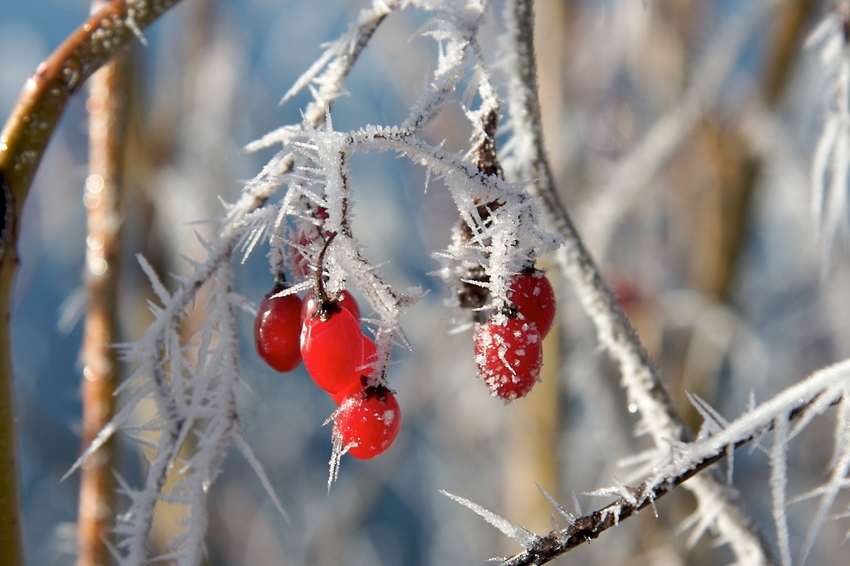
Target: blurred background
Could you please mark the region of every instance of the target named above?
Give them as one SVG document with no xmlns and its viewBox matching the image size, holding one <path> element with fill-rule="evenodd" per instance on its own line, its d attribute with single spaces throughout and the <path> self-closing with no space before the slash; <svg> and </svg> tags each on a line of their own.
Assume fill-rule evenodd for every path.
<svg viewBox="0 0 850 566">
<path fill-rule="evenodd" d="M 751 392 L 759 402 L 821 367 L 850 355 L 850 304 L 846 208 L 837 237 L 819 232 L 812 215 L 812 158 L 827 113 L 834 112 L 833 69 L 822 67 L 821 44 L 803 47 L 806 39 L 832 8 L 831 1 L 539 0 L 537 40 L 544 133 L 562 197 L 661 371 L 674 400 L 695 430 L 700 421 L 683 392 L 697 393 L 730 420 L 745 410 Z M 463 319 L 446 307 L 433 254 L 448 244 L 457 213 L 445 189 L 434 181 L 426 193 L 422 168 L 382 153 L 354 159 L 355 234 L 396 287 L 420 286 L 429 293 L 400 320 L 413 350 L 399 353 L 389 378 L 401 404 L 404 424 L 394 447 L 372 462 L 344 458 L 338 482 L 327 492 L 330 429 L 322 424 L 335 407 L 302 370 L 282 376 L 264 365 L 253 349 L 250 313 L 242 318 L 244 391 L 240 403 L 247 437 L 290 517 L 280 517 L 242 456 L 233 450 L 211 491 L 207 565 L 477 564 L 522 550 L 472 513 L 439 494 L 440 489 L 460 495 L 540 534 L 550 531 L 553 510 L 536 488 L 537 483 L 572 510 L 574 497 L 586 512 L 609 502 L 582 494 L 615 482 L 638 483 L 623 462 L 649 445 L 632 433 L 637 420 L 619 387 L 617 371 L 598 347 L 593 329 L 552 262 L 549 266 L 558 291 L 561 323 L 545 342 L 545 379 L 527 398 L 506 406 L 475 378 L 470 331 L 453 332 Z M 240 148 L 278 126 L 297 123 L 308 96 L 303 93 L 279 107 L 278 100 L 321 53 L 321 44 L 340 35 L 366 4 L 358 0 L 190 0 L 186 0 L 146 31 L 148 46 L 133 45 L 119 292 L 119 342 L 138 339 L 149 321 L 149 286 L 134 258 L 140 252 L 163 274 L 188 272 L 181 254 L 201 257 L 196 232 L 210 238 L 214 219 L 276 150 L 245 154 Z M 73 564 L 79 475 L 59 481 L 81 452 L 80 344 L 86 228 L 83 188 L 88 173 L 86 101 L 73 99 L 45 157 L 26 207 L 19 249 L 22 258 L 14 298 L 13 339 L 27 554 L 32 566 Z M 332 112 L 335 130 L 401 122 L 435 60 L 434 42 L 416 34 L 428 15 L 413 9 L 388 17 L 358 62 Z M 682 521 L 694 510 L 693 497 L 681 489 L 658 502 L 658 517 L 644 512 L 561 559 L 564 564 L 727 564 L 735 558 L 710 535 L 692 545 Z M 0 2 L 0 116 L 7 116 L 29 74 L 90 12 L 82 0 Z M 835 420 L 828 416 L 806 428 L 789 453 L 789 496 L 802 493 L 824 480 Z M 741 448 L 736 455 L 734 482 L 769 540 L 774 540 L 766 454 Z M 428 139 L 454 152 L 468 147 L 469 130 L 457 100 L 428 128 Z M 258 248 L 238 270 L 237 291 L 256 304 L 273 287 L 265 251 Z M 847 519 L 826 523 L 808 564 L 848 564 L 850 552 L 843 542 Z M 798 554 L 816 504 L 806 501 L 789 507 L 792 553 Z M 119 472 L 133 484 L 142 478 L 145 456 L 127 439 L 120 441 Z M 495 2 L 481 42 L 496 64 L 502 4 Z M 168 520 L 153 531 L 155 545 L 170 539 Z M 163 518 L 181 513 L 163 505 Z"/>
</svg>

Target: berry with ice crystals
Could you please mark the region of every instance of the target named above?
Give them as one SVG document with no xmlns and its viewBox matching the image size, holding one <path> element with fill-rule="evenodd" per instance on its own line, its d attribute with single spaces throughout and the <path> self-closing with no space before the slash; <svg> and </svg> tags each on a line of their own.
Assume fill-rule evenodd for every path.
<svg viewBox="0 0 850 566">
<path fill-rule="evenodd" d="M 511 278 L 507 296 L 508 300 L 513 303 L 517 312 L 528 321 L 535 323 L 541 337 L 545 338 L 552 327 L 556 312 L 556 301 L 553 287 L 543 271 L 532 269 L 515 275 Z"/>
<path fill-rule="evenodd" d="M 346 449 L 349 454 L 360 459 L 372 458 L 384 452 L 394 441 L 399 431 L 401 423 L 401 415 L 399 406 L 392 392 L 384 386 L 355 390 L 344 399 L 334 417 L 333 440 Z"/>
<path fill-rule="evenodd" d="M 479 375 L 490 389 L 492 394 L 508 401 L 525 396 L 539 379 L 540 370 L 542 366 L 542 339 L 534 322 L 525 319 L 498 314 L 492 317 L 485 323 L 476 326 L 474 340 L 475 359 Z"/>
<path fill-rule="evenodd" d="M 364 360 L 363 336 L 361 332 L 359 323 L 349 311 L 330 303 L 325 307 L 319 308 L 314 315 L 304 320 L 300 338 L 300 350 L 306 369 L 316 384 L 322 389 L 332 394 L 348 388 L 353 384 L 359 381 Z"/>
</svg>

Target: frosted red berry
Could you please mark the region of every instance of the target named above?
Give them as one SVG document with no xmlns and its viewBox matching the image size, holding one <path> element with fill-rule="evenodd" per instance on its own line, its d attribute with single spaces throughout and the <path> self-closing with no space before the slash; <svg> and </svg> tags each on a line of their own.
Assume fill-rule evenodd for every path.
<svg viewBox="0 0 850 566">
<path fill-rule="evenodd" d="M 356 320 L 360 321 L 361 315 L 358 303 L 349 291 L 343 290 L 332 303 L 350 312 Z M 306 295 L 303 302 L 301 313 L 302 320 L 306 320 L 316 315 L 316 311 L 321 304 L 314 290 L 310 290 Z"/>
<path fill-rule="evenodd" d="M 304 320 L 300 337 L 300 352 L 308 372 L 316 384 L 322 389 L 330 393 L 335 393 L 347 388 L 359 381 L 364 360 L 363 351 L 363 338 L 359 323 L 349 311 L 338 307 L 333 306 L 321 316 L 315 315 Z"/>
<path fill-rule="evenodd" d="M 480 377 L 485 381 L 492 394 L 508 401 L 525 396 L 539 380 L 540 370 L 542 366 L 542 338 L 534 323 L 518 317 L 514 318 L 503 315 L 476 326 L 474 341 L 475 359 Z"/>
<path fill-rule="evenodd" d="M 346 452 L 359 459 L 369 459 L 383 453 L 394 441 L 399 431 L 401 423 L 400 409 L 394 395 L 385 387 L 370 387 L 354 393 L 343 401 L 334 417 L 333 435 L 336 442 L 348 450 Z"/>
<path fill-rule="evenodd" d="M 283 287 L 277 287 L 266 296 L 259 307 L 254 326 L 255 343 L 258 354 L 273 368 L 281 372 L 287 372 L 296 368 L 301 361 L 300 344 L 301 321 L 300 317 L 301 309 L 301 299 L 295 294 L 278 297 L 273 296 L 282 291 Z"/>
<path fill-rule="evenodd" d="M 514 275 L 511 279 L 507 297 L 515 306 L 518 313 L 523 318 L 536 324 L 538 332 L 544 339 L 552 327 L 556 312 L 556 302 L 554 290 L 549 280 L 542 271 L 536 269 Z"/>
</svg>

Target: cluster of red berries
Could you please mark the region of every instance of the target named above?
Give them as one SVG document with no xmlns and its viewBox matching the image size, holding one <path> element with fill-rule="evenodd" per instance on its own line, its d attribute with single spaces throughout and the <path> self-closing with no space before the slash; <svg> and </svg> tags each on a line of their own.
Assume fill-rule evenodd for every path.
<svg viewBox="0 0 850 566">
<path fill-rule="evenodd" d="M 255 321 L 254 331 L 256 347 L 259 354 L 271 367 L 281 372 L 292 371 L 303 361 L 308 373 L 316 384 L 330 395 L 339 408 L 334 415 L 333 438 L 353 456 L 362 459 L 372 458 L 385 451 L 397 436 L 401 422 L 399 406 L 392 392 L 384 386 L 368 386 L 368 375 L 377 357 L 376 343 L 361 332 L 359 306 L 349 291 L 343 291 L 334 299 L 320 300 L 314 291 L 310 291 L 303 301 L 295 294 L 283 295 L 284 286 L 276 286 L 261 303 Z"/>
<path fill-rule="evenodd" d="M 510 304 L 507 308 L 492 315 L 485 323 L 476 325 L 474 340 L 475 359 L 480 377 L 484 379 L 492 394 L 508 401 L 525 396 L 540 379 L 539 375 L 542 365 L 542 341 L 552 327 L 556 310 L 554 291 L 550 282 L 543 272 L 532 268 L 511 277 L 507 298 Z"/>
</svg>

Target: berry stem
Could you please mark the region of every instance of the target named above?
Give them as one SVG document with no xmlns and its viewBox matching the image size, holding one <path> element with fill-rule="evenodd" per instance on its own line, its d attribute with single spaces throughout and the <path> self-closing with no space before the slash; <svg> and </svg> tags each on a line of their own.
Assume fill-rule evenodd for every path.
<svg viewBox="0 0 850 566">
<path fill-rule="evenodd" d="M 327 250 L 338 233 L 332 232 L 328 237 L 324 243 L 317 260 L 317 265 L 315 285 L 319 304 L 315 314 L 325 320 L 329 312 L 333 309 L 334 305 L 327 295 L 324 283 L 325 277 L 324 260 Z"/>
</svg>

